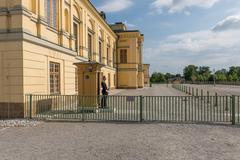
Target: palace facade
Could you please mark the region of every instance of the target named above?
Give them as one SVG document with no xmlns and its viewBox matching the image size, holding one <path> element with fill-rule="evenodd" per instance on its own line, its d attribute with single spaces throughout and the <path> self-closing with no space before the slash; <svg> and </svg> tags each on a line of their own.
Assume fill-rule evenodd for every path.
<svg viewBox="0 0 240 160">
<path fill-rule="evenodd" d="M 1 0 L 0 3 L 0 98 L 0 118 L 11 117 L 24 117 L 24 95 L 29 94 L 54 94 L 71 95 L 76 94 L 85 95 L 100 94 L 100 81 L 104 75 L 107 79 L 107 83 L 110 88 L 131 88 L 135 89 L 144 87 L 144 66 L 142 62 L 142 49 L 144 37 L 139 30 L 128 30 L 126 26 L 122 23 L 117 23 L 110 26 L 106 21 L 106 17 L 104 12 L 98 12 L 89 0 Z M 90 74 L 96 65 L 96 74 L 91 81 L 87 82 L 92 74 Z"/>
</svg>

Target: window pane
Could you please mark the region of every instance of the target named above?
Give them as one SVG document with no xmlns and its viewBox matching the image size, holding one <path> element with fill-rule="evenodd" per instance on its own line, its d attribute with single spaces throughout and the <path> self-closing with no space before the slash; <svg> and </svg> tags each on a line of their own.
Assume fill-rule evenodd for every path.
<svg viewBox="0 0 240 160">
<path fill-rule="evenodd" d="M 92 35 L 90 34 L 88 34 L 88 55 L 89 53 L 88 58 L 91 59 L 92 59 Z"/>
<path fill-rule="evenodd" d="M 102 43 L 103 42 L 99 41 L 99 61 L 101 64 L 102 60 Z"/>
<path fill-rule="evenodd" d="M 60 92 L 60 65 L 58 63 L 50 62 L 50 93 L 53 94 L 59 94 Z"/>
<path fill-rule="evenodd" d="M 54 28 L 57 28 L 57 1 L 56 0 L 52 0 L 52 24 Z"/>
</svg>

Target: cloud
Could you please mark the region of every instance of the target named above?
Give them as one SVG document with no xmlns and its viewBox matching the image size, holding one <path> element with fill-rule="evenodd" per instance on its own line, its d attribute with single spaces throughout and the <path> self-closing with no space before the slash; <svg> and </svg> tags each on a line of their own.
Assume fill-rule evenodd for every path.
<svg viewBox="0 0 240 160">
<path fill-rule="evenodd" d="M 182 13 L 182 12 L 186 14 L 186 15 L 190 15 L 190 12 L 185 10 L 191 7 L 209 8 L 210 8 L 216 3 L 221 0 L 154 0 L 154 1 L 151 5 L 151 6 L 153 10 L 152 12 L 151 10 L 151 14 L 153 14 L 153 12 L 161 14 L 162 13 L 166 10 L 167 12 L 172 14 L 177 13 Z"/>
<path fill-rule="evenodd" d="M 218 31 L 233 30 L 239 30 L 240 28 L 240 15 L 233 15 L 235 16 L 230 16 L 226 18 L 218 23 L 213 27 L 213 31 L 220 32 Z"/>
<path fill-rule="evenodd" d="M 181 73 L 184 67 L 189 64 L 202 65 L 206 65 L 216 69 L 227 68 L 233 65 L 240 65 L 240 44 L 240 28 L 231 30 L 232 26 L 231 25 L 217 32 L 211 29 L 194 32 L 185 33 L 172 35 L 159 42 L 158 43 L 157 47 L 147 47 L 144 52 L 144 56 L 147 63 L 151 63 L 153 71 L 160 71 L 165 72 L 170 71 L 174 73 Z M 224 20 L 215 25 L 221 24 Z"/>
<path fill-rule="evenodd" d="M 133 1 L 131 0 L 107 0 L 109 1 L 105 1 L 105 2 L 102 6 L 98 7 L 99 12 L 100 11 L 109 12 L 118 12 L 126 9 L 132 6 L 133 5 Z"/>
</svg>

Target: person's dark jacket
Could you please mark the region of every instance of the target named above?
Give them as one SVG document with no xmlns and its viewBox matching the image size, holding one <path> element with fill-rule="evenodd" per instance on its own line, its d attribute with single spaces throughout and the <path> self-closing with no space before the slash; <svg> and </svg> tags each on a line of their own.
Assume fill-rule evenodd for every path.
<svg viewBox="0 0 240 160">
<path fill-rule="evenodd" d="M 108 90 L 106 83 L 104 81 L 101 83 L 102 89 L 102 93 L 103 95 L 107 95 L 108 94 L 107 90 Z"/>
</svg>

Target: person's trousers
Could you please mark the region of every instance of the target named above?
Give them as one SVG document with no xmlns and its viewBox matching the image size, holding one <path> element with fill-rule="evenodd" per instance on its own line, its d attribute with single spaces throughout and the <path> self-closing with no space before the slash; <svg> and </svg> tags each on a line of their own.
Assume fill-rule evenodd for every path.
<svg viewBox="0 0 240 160">
<path fill-rule="evenodd" d="M 107 95 L 102 95 L 101 104 L 102 109 L 103 108 L 107 106 Z"/>
</svg>

